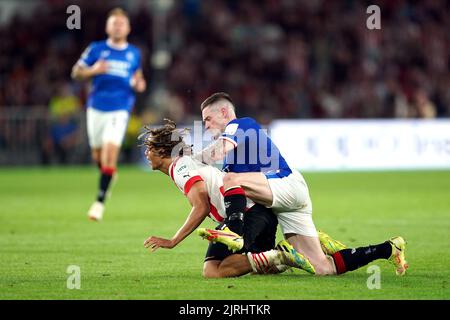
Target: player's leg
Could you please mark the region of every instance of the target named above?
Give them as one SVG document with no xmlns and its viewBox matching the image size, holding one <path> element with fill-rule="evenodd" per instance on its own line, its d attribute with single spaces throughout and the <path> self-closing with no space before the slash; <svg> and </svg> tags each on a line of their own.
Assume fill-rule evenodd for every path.
<svg viewBox="0 0 450 320">
<path fill-rule="evenodd" d="M 262 173 L 228 173 L 223 177 L 224 187 L 224 199 L 227 217 L 225 223 L 229 228 L 232 231 L 240 235 L 242 235 L 244 227 L 244 214 L 247 202 L 247 197 L 256 199 L 254 201 L 264 205 L 272 203 L 272 196 L 270 188 L 265 177 Z"/>
<path fill-rule="evenodd" d="M 316 275 L 331 275 L 336 274 L 335 266 L 333 260 L 331 259 L 323 253 L 318 237 L 310 236 L 306 236 L 295 233 L 288 233 L 284 235 L 286 239 L 295 249 L 298 252 L 307 258 L 314 268 Z"/>
<path fill-rule="evenodd" d="M 115 142 L 107 142 L 102 146 L 101 159 L 102 167 L 108 167 L 113 168 L 117 167 L 117 164 L 120 151 L 120 145 Z"/>
<path fill-rule="evenodd" d="M 224 191 L 231 189 L 235 187 L 240 187 L 245 190 L 245 195 L 250 198 L 254 201 L 268 207 L 272 206 L 273 201 L 273 197 L 272 192 L 270 186 L 266 177 L 263 173 L 259 172 L 252 172 L 236 173 L 230 172 L 225 175 L 223 179 L 224 187 Z"/>
<path fill-rule="evenodd" d="M 296 263 L 291 261 L 295 258 L 290 257 L 285 252 L 273 249 L 265 252 L 241 254 L 231 254 L 222 260 L 217 259 L 209 260 L 205 260 L 203 270 L 203 276 L 206 278 L 215 278 L 238 277 L 253 272 L 257 274 L 275 274 L 284 272 L 291 267 L 287 264 L 297 267 Z M 212 247 L 220 244 L 210 244 Z"/>
<path fill-rule="evenodd" d="M 102 175 L 100 180 L 98 198 L 97 200 L 104 203 L 110 189 L 113 180 L 116 176 L 118 160 L 123 139 L 125 135 L 129 117 L 128 111 L 114 111 L 112 112 L 107 112 L 107 119 L 103 133 L 102 140 L 102 151 L 101 155 Z"/>
<path fill-rule="evenodd" d="M 114 176 L 117 170 L 117 163 L 120 150 L 120 146 L 115 143 L 111 142 L 107 142 L 102 146 L 101 151 L 101 174 L 99 184 L 99 189 L 97 197 L 97 201 L 104 203 L 111 185 Z"/>
<path fill-rule="evenodd" d="M 289 257 L 284 253 L 273 249 L 275 245 L 275 239 L 278 221 L 272 211 L 261 205 L 254 205 L 245 215 L 245 219 L 244 240 L 246 244 L 244 251 L 253 253 L 241 254 L 233 254 L 228 250 L 227 246 L 221 243 L 210 243 L 206 255 L 203 273 L 205 277 L 212 278 L 233 277 L 242 275 L 253 271 L 257 273 L 278 273 L 288 269 L 282 262 L 288 261 Z M 216 228 L 220 229 L 221 225 Z"/>
<path fill-rule="evenodd" d="M 304 209 L 291 212 L 283 212 L 277 213 L 278 220 L 282 231 L 286 240 L 293 246 L 295 250 L 305 257 L 313 266 L 316 275 L 325 275 L 336 274 L 333 260 L 326 256 L 323 252 L 315 226 L 312 219 L 312 215 L 310 211 L 310 207 L 308 204 Z"/>
<path fill-rule="evenodd" d="M 324 275 L 335 274 L 334 262 L 324 254 L 319 239 L 312 217 L 312 202 L 309 195 L 309 191 L 306 183 L 301 175 L 296 171 L 287 177 L 281 178 L 275 178 L 267 179 L 273 194 L 273 210 L 277 215 L 281 229 L 287 241 L 293 246 L 295 250 L 306 258 L 313 266 L 316 275 Z"/>
<path fill-rule="evenodd" d="M 101 169 L 101 155 L 102 137 L 102 133 L 104 129 L 105 123 L 105 119 L 102 115 L 102 113 L 92 108 L 87 108 L 86 115 L 86 125 L 89 145 L 91 150 L 91 156 L 94 163 Z"/>
<path fill-rule="evenodd" d="M 303 265 L 308 266 L 312 264 L 316 274 L 321 275 L 334 274 L 336 273 L 332 259 L 328 257 L 323 253 L 318 236 L 311 217 L 312 206 L 307 185 L 303 178 L 298 172 L 294 172 L 291 176 L 284 178 L 278 178 L 268 179 L 263 173 L 229 173 L 224 178 L 224 189 L 240 185 L 245 191 L 245 195 L 254 201 L 274 208 L 278 210 L 290 210 L 294 212 L 286 212 L 282 214 L 282 218 L 278 217 L 286 238 L 300 255 L 298 260 L 305 260 Z"/>
<path fill-rule="evenodd" d="M 91 157 L 94 163 L 98 166 L 99 170 L 101 170 L 101 148 L 99 147 L 97 148 L 92 148 L 91 151 Z"/>
<path fill-rule="evenodd" d="M 232 254 L 224 259 L 223 261 L 219 260 L 213 260 L 205 261 L 203 268 L 203 276 L 206 278 L 217 278 L 236 277 L 244 275 L 253 271 L 250 263 L 246 255 L 238 254 Z"/>
<path fill-rule="evenodd" d="M 102 168 L 101 158 L 102 150 L 102 136 L 105 126 L 106 120 L 102 112 L 89 108 L 88 107 L 86 117 L 87 115 L 87 131 L 89 143 L 91 149 L 91 153 L 92 159 L 96 164 L 101 172 Z M 103 214 L 104 210 L 104 206 L 102 202 L 96 201 L 91 205 L 88 211 L 88 216 L 90 220 L 98 221 L 102 219 Z"/>
<path fill-rule="evenodd" d="M 90 218 L 97 221 L 101 220 L 104 212 L 104 204 L 112 183 L 117 171 L 117 164 L 121 145 L 125 134 L 128 121 L 128 111 L 115 111 L 113 112 L 96 112 L 99 114 L 96 120 L 98 121 L 98 128 L 96 128 L 96 136 L 100 141 L 101 145 L 100 156 L 100 169 L 101 173 L 99 181 L 99 187 L 96 201 L 92 206 L 89 213 Z"/>
<path fill-rule="evenodd" d="M 328 256 L 323 253 L 318 237 L 301 235 L 298 230 L 294 233 L 288 233 L 284 235 L 297 251 L 307 257 L 313 266 L 317 275 L 324 275 L 341 274 L 358 269 L 376 260 L 381 259 L 389 260 L 395 267 L 397 275 L 404 275 L 408 266 L 405 256 L 405 249 L 406 243 L 402 237 L 395 237 L 382 243 L 363 247 L 342 249 Z"/>
<path fill-rule="evenodd" d="M 404 275 L 408 267 L 408 266 L 405 256 L 406 241 L 401 237 L 394 237 L 380 244 L 365 246 L 367 247 L 352 248 L 344 249 L 337 252 L 332 255 L 337 270 L 337 274 L 341 274 L 346 272 L 355 270 L 364 266 L 375 260 L 382 259 L 388 260 L 395 266 L 397 275 Z"/>
<path fill-rule="evenodd" d="M 255 204 L 245 215 L 244 223 L 245 223 L 245 237 L 244 245 L 245 251 L 249 252 L 248 256 L 254 272 L 261 273 L 257 267 L 262 263 L 263 268 L 262 273 L 280 273 L 291 267 L 299 268 L 314 274 L 314 269 L 308 260 L 291 246 L 284 240 L 278 243 L 276 247 L 276 253 L 272 249 L 275 243 L 277 229 L 278 223 L 278 219 L 271 209 L 265 207 L 259 204 Z M 275 266 L 268 265 L 264 267 L 264 262 L 271 259 Z M 265 228 L 257 227 L 264 224 Z M 255 232 L 259 228 L 261 232 Z M 259 252 L 261 254 L 254 254 Z"/>
<path fill-rule="evenodd" d="M 203 271 L 203 276 L 206 278 L 214 278 L 235 277 L 243 275 L 252 271 L 251 266 L 246 256 L 241 254 L 235 254 L 227 248 L 227 246 L 221 243 L 214 243 L 210 242 L 205 257 Z M 215 229 L 220 229 L 220 225 Z"/>
<path fill-rule="evenodd" d="M 243 236 L 239 235 L 225 228 L 228 223 L 226 219 L 223 224 L 219 226 L 214 230 L 206 228 L 201 228 L 197 229 L 198 235 L 207 240 L 213 242 L 223 243 L 228 249 L 234 252 L 262 252 L 274 248 L 276 231 L 278 222 L 277 217 L 273 214 L 272 210 L 265 207 L 259 204 L 255 204 L 246 212 L 243 219 L 244 221 Z"/>
<path fill-rule="evenodd" d="M 281 228 L 285 237 L 291 245 L 311 263 L 315 270 L 315 275 L 329 275 L 336 274 L 336 269 L 333 259 L 325 254 L 318 234 L 312 218 L 312 202 L 309 193 L 308 187 L 302 175 L 295 170 L 290 176 L 280 179 L 267 179 L 274 195 L 273 207 L 278 217 Z M 337 247 L 338 242 L 333 242 Z M 325 245 L 325 248 L 332 249 Z M 331 237 L 327 239 L 331 242 Z"/>
</svg>

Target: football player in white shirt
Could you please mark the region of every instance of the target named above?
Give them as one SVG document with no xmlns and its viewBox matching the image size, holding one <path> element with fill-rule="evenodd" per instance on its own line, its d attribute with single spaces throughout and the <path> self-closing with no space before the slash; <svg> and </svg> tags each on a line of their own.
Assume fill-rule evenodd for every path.
<svg viewBox="0 0 450 320">
<path fill-rule="evenodd" d="M 171 239 L 166 239 L 154 236 L 149 237 L 144 243 L 145 247 L 154 251 L 160 248 L 170 249 L 176 246 L 195 230 L 207 216 L 219 223 L 223 222 L 226 217 L 225 208 L 223 201 L 223 173 L 216 168 L 203 164 L 184 153 L 190 154 L 191 147 L 184 144 L 181 136 L 173 137 L 177 133 L 175 123 L 167 119 L 166 124 L 160 128 L 148 131 L 144 143 L 146 147 L 146 156 L 154 170 L 159 170 L 170 176 L 180 190 L 188 199 L 192 206 L 191 212 L 183 225 Z M 204 277 L 215 278 L 239 276 L 250 272 L 263 273 L 279 273 L 291 267 L 302 268 L 312 273 L 308 260 L 301 261 L 292 254 L 293 249 L 284 239 L 274 250 L 277 220 L 271 210 L 247 200 L 248 209 L 245 215 L 248 225 L 244 234 L 245 245 L 244 250 L 245 254 L 234 254 L 222 243 L 210 243 L 206 256 L 203 271 Z"/>
</svg>

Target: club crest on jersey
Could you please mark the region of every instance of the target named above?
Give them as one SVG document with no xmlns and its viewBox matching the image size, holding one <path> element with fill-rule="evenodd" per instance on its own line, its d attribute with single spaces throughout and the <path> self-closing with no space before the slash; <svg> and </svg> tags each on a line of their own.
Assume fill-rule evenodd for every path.
<svg viewBox="0 0 450 320">
<path fill-rule="evenodd" d="M 228 135 L 234 135 L 236 132 L 238 128 L 239 124 L 235 123 L 231 123 L 233 124 L 229 124 L 225 129 L 225 132 L 224 133 Z"/>
<path fill-rule="evenodd" d="M 132 52 L 127 52 L 126 57 L 126 59 L 130 62 L 132 61 L 134 57 Z"/>
<path fill-rule="evenodd" d="M 108 50 L 103 50 L 102 52 L 101 50 L 100 57 L 100 58 L 104 58 L 103 59 L 108 57 L 110 55 L 110 51 Z"/>
</svg>

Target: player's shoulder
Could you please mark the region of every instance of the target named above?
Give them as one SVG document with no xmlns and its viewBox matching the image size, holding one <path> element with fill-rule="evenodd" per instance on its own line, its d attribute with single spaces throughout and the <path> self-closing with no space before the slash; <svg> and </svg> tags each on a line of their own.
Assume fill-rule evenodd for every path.
<svg viewBox="0 0 450 320">
<path fill-rule="evenodd" d="M 88 45 L 83 54 L 83 56 L 86 56 L 90 54 L 94 54 L 97 53 L 106 48 L 106 41 L 93 41 Z"/>
<path fill-rule="evenodd" d="M 88 44 L 88 45 L 83 52 L 81 56 L 81 62 L 87 63 L 86 62 L 94 57 L 98 56 L 99 52 L 101 52 L 103 49 L 102 41 L 94 41 Z"/>
<path fill-rule="evenodd" d="M 254 118 L 248 117 L 244 117 L 240 118 L 237 118 L 231 121 L 230 120 L 230 125 L 231 123 L 246 124 L 254 124 L 258 125 L 258 123 Z"/>
<path fill-rule="evenodd" d="M 136 46 L 136 45 L 129 43 L 128 44 L 128 48 L 129 50 L 140 51 L 139 47 Z"/>
<path fill-rule="evenodd" d="M 101 49 L 107 47 L 106 40 L 101 40 L 97 41 L 94 41 L 90 43 L 88 47 L 92 49 Z"/>
<path fill-rule="evenodd" d="M 128 45 L 127 50 L 135 53 L 139 55 L 140 55 L 141 51 L 140 48 L 130 43 L 128 43 Z"/>
<path fill-rule="evenodd" d="M 174 174 L 182 174 L 186 171 L 189 171 L 195 169 L 199 166 L 200 162 L 197 161 L 190 156 L 184 155 L 186 156 L 181 156 L 176 159 L 173 164 Z"/>
<path fill-rule="evenodd" d="M 242 118 L 237 118 L 229 122 L 227 125 L 226 131 L 235 131 L 239 128 L 245 130 L 249 128 L 259 128 L 260 126 L 256 120 L 250 117 L 244 117 Z"/>
</svg>

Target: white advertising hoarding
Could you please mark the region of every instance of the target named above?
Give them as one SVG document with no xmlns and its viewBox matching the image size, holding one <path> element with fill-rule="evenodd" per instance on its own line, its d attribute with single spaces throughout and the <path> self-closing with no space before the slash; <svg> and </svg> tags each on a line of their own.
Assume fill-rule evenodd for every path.
<svg viewBox="0 0 450 320">
<path fill-rule="evenodd" d="M 275 120 L 270 126 L 270 135 L 290 165 L 298 169 L 305 170 L 337 170 L 341 169 L 356 170 L 403 169 L 435 169 L 450 168 L 450 120 Z"/>
</svg>

